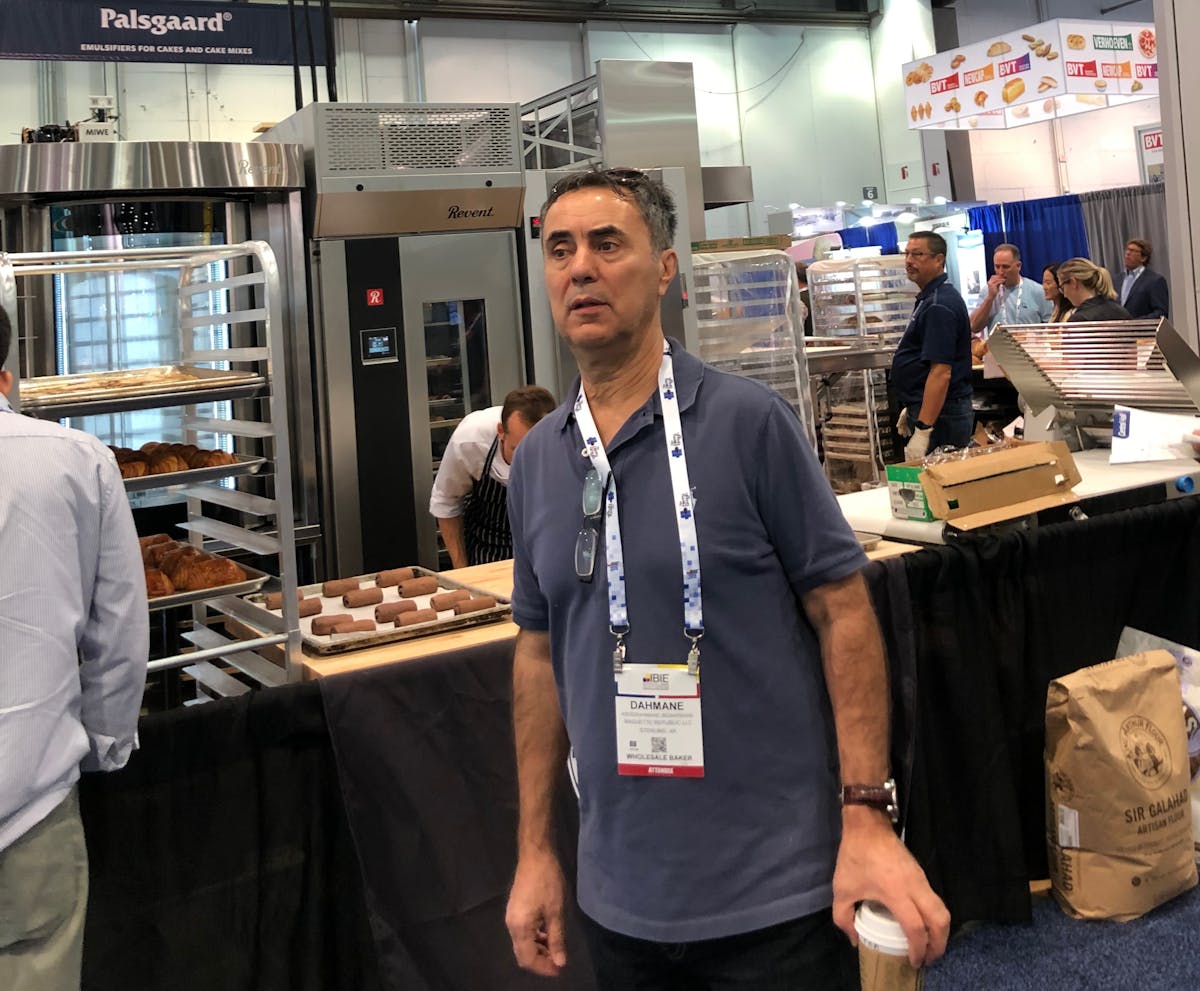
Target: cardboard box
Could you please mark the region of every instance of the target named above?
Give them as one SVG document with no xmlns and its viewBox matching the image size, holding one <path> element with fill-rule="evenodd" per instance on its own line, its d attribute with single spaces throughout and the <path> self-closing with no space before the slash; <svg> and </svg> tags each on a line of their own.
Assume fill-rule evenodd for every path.
<svg viewBox="0 0 1200 991">
<path fill-rule="evenodd" d="M 791 246 L 792 238 L 787 234 L 749 237 L 735 237 L 691 242 L 691 251 L 696 252 L 706 252 L 773 249 L 778 250 L 785 250 Z"/>
<path fill-rule="evenodd" d="M 970 530 L 1037 512 L 1044 509 L 1074 503 L 1079 499 L 1071 489 L 1082 479 L 1065 442 L 1028 442 L 1012 441 L 1009 447 L 984 453 L 962 460 L 950 461 L 924 468 L 918 461 L 886 467 L 893 515 L 899 518 L 921 520 L 944 519 L 960 530 Z M 917 498 L 913 490 L 918 483 L 925 498 Z"/>
<path fill-rule="evenodd" d="M 886 475 L 892 516 L 898 519 L 922 521 L 930 521 L 935 518 L 930 511 L 927 500 L 919 479 L 924 467 L 920 461 L 895 464 L 886 466 Z"/>
</svg>

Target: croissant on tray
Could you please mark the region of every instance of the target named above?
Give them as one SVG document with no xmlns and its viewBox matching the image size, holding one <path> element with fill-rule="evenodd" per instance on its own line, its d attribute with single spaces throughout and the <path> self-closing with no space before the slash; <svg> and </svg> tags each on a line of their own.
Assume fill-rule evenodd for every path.
<svg viewBox="0 0 1200 991">
<path fill-rule="evenodd" d="M 218 450 L 199 450 L 188 457 L 188 466 L 193 469 L 223 466 L 236 463 L 236 458 L 231 454 Z"/>
<path fill-rule="evenodd" d="M 200 590 L 245 581 L 247 577 L 246 573 L 239 565 L 227 559 L 213 556 L 206 559 L 192 559 L 185 562 L 176 569 L 173 579 L 177 588 L 188 591 Z"/>
<path fill-rule="evenodd" d="M 201 549 L 185 544 L 181 544 L 161 555 L 159 559 L 159 566 L 172 580 L 180 588 L 185 587 L 180 575 L 181 570 L 184 566 L 197 559 L 208 557 Z"/>
<path fill-rule="evenodd" d="M 161 474 L 179 471 L 185 471 L 189 468 L 185 459 L 177 454 L 158 452 L 151 456 L 149 464 L 150 468 L 150 474 Z"/>
<path fill-rule="evenodd" d="M 146 588 L 148 598 L 155 598 L 174 593 L 176 589 L 172 581 L 167 575 L 157 568 L 147 567 L 145 571 Z"/>
</svg>

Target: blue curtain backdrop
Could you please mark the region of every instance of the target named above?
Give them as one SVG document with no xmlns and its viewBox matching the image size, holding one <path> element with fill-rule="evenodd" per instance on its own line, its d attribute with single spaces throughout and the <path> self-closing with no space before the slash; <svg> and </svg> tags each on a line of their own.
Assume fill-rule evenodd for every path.
<svg viewBox="0 0 1200 991">
<path fill-rule="evenodd" d="M 868 247 L 868 241 L 867 228 L 855 226 L 850 228 L 844 229 L 837 232 L 841 236 L 843 248 L 853 248 Z"/>
<path fill-rule="evenodd" d="M 987 205 L 968 209 L 969 228 L 973 230 L 977 229 L 983 232 L 985 254 L 987 261 L 989 276 L 991 272 L 991 260 L 995 247 L 1006 240 L 1004 232 L 1002 207 L 998 204 Z"/>
<path fill-rule="evenodd" d="M 1064 195 L 1055 197 L 1009 203 L 1004 204 L 1008 241 L 1017 245 L 1022 254 L 1022 275 L 1040 282 L 1044 265 L 1052 262 L 1057 263 L 1076 256 L 1089 257 L 1089 244 L 1079 195 Z"/>
<path fill-rule="evenodd" d="M 968 215 L 971 228 L 983 231 L 985 249 L 990 267 L 991 255 L 998 244 L 1008 242 L 1015 244 L 1022 253 L 1022 275 L 1040 282 L 1044 264 L 1057 263 L 1076 256 L 1089 257 L 1089 245 L 1080 198 L 1074 194 L 1026 201 L 1018 201 L 971 208 Z"/>
<path fill-rule="evenodd" d="M 843 247 L 864 247 L 876 245 L 880 247 L 883 254 L 894 254 L 898 252 L 898 236 L 895 222 L 885 222 L 866 227 L 856 226 L 836 232 L 841 236 Z"/>
</svg>

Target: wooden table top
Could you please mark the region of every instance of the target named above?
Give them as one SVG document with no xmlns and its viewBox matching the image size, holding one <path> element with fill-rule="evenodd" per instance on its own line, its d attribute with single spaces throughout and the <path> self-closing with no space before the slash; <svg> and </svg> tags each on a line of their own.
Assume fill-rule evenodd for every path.
<svg viewBox="0 0 1200 991">
<path fill-rule="evenodd" d="M 325 657 L 304 656 L 305 680 L 457 651 L 482 644 L 515 639 L 518 629 L 511 619 L 438 634 Z M 512 595 L 512 561 L 508 560 L 444 572 L 456 581 L 507 597 Z M 916 545 L 883 540 L 867 554 L 869 559 L 876 560 L 893 557 L 919 549 Z"/>
<path fill-rule="evenodd" d="M 324 657 L 304 655 L 305 679 L 315 678 L 446 653 L 485 643 L 516 639 L 517 627 L 510 620 L 504 620 L 432 635 Z M 512 593 L 512 560 L 507 560 L 443 572 L 450 579 L 507 597 Z"/>
</svg>

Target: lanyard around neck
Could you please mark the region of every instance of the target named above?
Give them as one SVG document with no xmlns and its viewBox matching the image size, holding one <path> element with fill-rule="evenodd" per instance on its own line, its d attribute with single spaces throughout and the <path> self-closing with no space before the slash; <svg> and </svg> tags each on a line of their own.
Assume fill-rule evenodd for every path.
<svg viewBox="0 0 1200 991">
<path fill-rule="evenodd" d="M 1018 283 L 1015 295 L 1015 310 L 1011 315 L 1011 320 L 1002 319 L 1008 314 L 1008 301 L 1013 295 L 1006 286 L 1003 298 L 1000 300 L 999 313 L 1002 323 L 1017 323 L 1021 321 L 1019 319 L 1024 287 L 1024 279 L 1022 278 Z"/>
<path fill-rule="evenodd" d="M 694 514 L 695 506 L 687 469 L 678 399 L 673 376 L 673 365 L 668 344 L 664 341 L 664 350 L 658 376 L 658 383 L 682 564 L 684 631 L 692 644 L 687 660 L 690 673 L 697 674 L 699 666 L 699 641 L 703 635 L 702 595 L 697 533 Z M 620 671 L 625 652 L 624 640 L 630 630 L 616 481 L 581 384 L 575 405 L 575 413 L 584 441 L 583 455 L 589 458 L 600 477 L 608 480 L 605 519 L 605 547 L 609 594 L 610 631 L 617 639 L 614 655 L 614 670 Z"/>
</svg>

